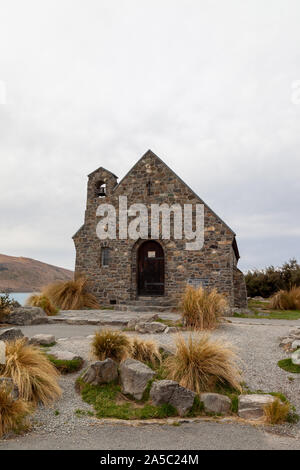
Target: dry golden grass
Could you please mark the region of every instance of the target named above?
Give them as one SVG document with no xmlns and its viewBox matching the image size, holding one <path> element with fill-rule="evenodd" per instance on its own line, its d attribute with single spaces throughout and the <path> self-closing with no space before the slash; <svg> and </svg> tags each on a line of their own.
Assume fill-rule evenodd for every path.
<svg viewBox="0 0 300 470">
<path fill-rule="evenodd" d="M 30 404 L 21 399 L 13 400 L 9 390 L 4 385 L 0 385 L 0 438 L 5 434 L 10 431 L 17 430 L 23 423 L 24 419 L 32 410 Z"/>
<path fill-rule="evenodd" d="M 42 295 L 48 297 L 50 300 L 57 308 L 65 310 L 96 309 L 101 308 L 95 296 L 88 291 L 88 286 L 87 279 L 83 277 L 78 277 L 77 279 L 50 284 L 42 289 Z"/>
<path fill-rule="evenodd" d="M 277 399 L 274 402 L 269 404 L 264 407 L 264 413 L 266 421 L 270 424 L 278 424 L 282 423 L 286 421 L 290 411 L 290 405 L 288 402 L 284 403 L 281 400 Z"/>
<path fill-rule="evenodd" d="M 137 336 L 132 338 L 131 337 L 131 342 L 130 357 L 139 361 L 152 364 L 154 366 L 161 363 L 161 355 L 158 346 L 156 342 L 152 340 L 145 340 L 141 339 Z"/>
<path fill-rule="evenodd" d="M 178 334 L 176 340 L 176 352 L 165 360 L 164 364 L 167 374 L 167 378 L 178 382 L 183 386 L 198 393 L 214 391 L 217 385 L 229 386 L 237 390 L 241 391 L 241 376 L 237 364 L 238 359 L 232 345 L 220 339 L 213 339 L 206 333 L 195 333 L 189 337 L 186 342 L 182 335 Z"/>
<path fill-rule="evenodd" d="M 105 329 L 95 333 L 92 343 L 92 355 L 101 361 L 107 359 L 105 358 L 110 358 L 118 362 L 119 362 L 129 356 L 131 348 L 131 343 L 129 338 L 123 332 Z"/>
<path fill-rule="evenodd" d="M 216 327 L 221 316 L 224 315 L 227 305 L 227 300 L 223 295 L 218 293 L 216 289 L 210 291 L 200 287 L 196 289 L 191 286 L 187 286 L 181 302 L 182 314 L 183 321 L 186 326 L 190 328 L 199 330 L 212 329 Z"/>
<path fill-rule="evenodd" d="M 293 287 L 289 290 L 281 290 L 272 296 L 270 300 L 270 308 L 277 310 L 300 310 L 300 287 Z"/>
<path fill-rule="evenodd" d="M 28 344 L 24 338 L 6 342 L 6 364 L 0 367 L 0 374 L 6 377 L 10 377 L 18 388 L 20 397 L 26 401 L 36 404 L 40 403 L 46 405 L 57 399 L 61 394 L 61 390 L 58 384 L 59 373 L 40 349 Z"/>
<path fill-rule="evenodd" d="M 26 305 L 30 306 L 39 307 L 43 309 L 48 316 L 52 316 L 57 314 L 58 310 L 53 304 L 48 297 L 44 295 L 34 294 L 30 296 L 26 302 Z"/>
</svg>

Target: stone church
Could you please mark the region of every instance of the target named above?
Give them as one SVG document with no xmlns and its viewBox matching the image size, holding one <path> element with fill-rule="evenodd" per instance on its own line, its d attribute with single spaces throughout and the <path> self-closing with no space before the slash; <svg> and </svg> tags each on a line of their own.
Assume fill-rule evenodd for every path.
<svg viewBox="0 0 300 470">
<path fill-rule="evenodd" d="M 157 156 L 149 149 L 119 183 L 116 175 L 101 167 L 88 175 L 87 200 L 84 223 L 73 237 L 76 250 L 76 262 L 75 273 L 85 275 L 89 282 L 90 290 L 98 299 L 101 305 L 115 305 L 121 308 L 143 299 L 153 303 L 159 302 L 166 306 L 176 306 L 187 284 L 204 287 L 209 289 L 214 288 L 227 296 L 230 306 L 242 308 L 247 306 L 245 281 L 243 274 L 237 266 L 240 257 L 235 234 L 232 229 L 203 202 L 197 194 L 186 184 Z M 194 215 L 196 204 L 204 207 L 203 216 L 204 239 L 200 249 L 188 250 L 184 231 L 181 239 L 175 236 L 175 231 L 171 228 L 169 237 L 162 237 L 162 224 L 159 218 L 159 233 L 154 237 L 150 228 L 142 231 L 141 236 L 129 237 L 120 236 L 120 205 L 121 196 L 126 196 L 128 207 L 134 204 L 142 204 L 149 209 L 149 228 L 151 224 L 151 206 L 156 205 L 181 206 L 192 205 Z M 98 208 L 103 203 L 114 206 L 116 214 L 115 237 L 99 238 L 97 231 L 100 218 Z M 169 214 L 170 221 L 174 223 L 175 214 L 170 209 Z"/>
</svg>

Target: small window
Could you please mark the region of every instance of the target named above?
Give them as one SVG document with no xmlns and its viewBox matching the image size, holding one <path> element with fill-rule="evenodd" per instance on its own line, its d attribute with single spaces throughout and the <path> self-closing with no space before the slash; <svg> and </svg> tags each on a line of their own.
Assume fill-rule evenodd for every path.
<svg viewBox="0 0 300 470">
<path fill-rule="evenodd" d="M 106 195 L 106 186 L 105 182 L 101 181 L 98 181 L 95 186 L 95 196 L 98 197 L 105 197 Z"/>
<path fill-rule="evenodd" d="M 109 248 L 105 247 L 101 249 L 101 265 L 104 266 L 108 266 L 109 264 Z"/>
</svg>

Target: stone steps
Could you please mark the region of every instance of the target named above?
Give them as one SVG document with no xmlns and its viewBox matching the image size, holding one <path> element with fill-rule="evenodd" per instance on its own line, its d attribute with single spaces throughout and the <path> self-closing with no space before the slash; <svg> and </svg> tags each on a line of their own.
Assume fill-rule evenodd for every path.
<svg viewBox="0 0 300 470">
<path fill-rule="evenodd" d="M 138 305 L 124 304 L 114 305 L 114 309 L 119 311 L 123 311 L 140 312 L 140 313 L 147 312 L 169 312 L 174 310 L 176 306 L 168 305 L 161 306 L 157 305 L 148 305 L 142 304 Z"/>
</svg>

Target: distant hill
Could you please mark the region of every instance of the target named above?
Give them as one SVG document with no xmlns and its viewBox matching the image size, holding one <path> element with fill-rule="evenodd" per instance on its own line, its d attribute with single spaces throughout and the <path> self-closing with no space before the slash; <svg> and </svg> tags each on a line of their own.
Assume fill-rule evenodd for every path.
<svg viewBox="0 0 300 470">
<path fill-rule="evenodd" d="M 39 291 L 41 287 L 52 282 L 63 280 L 68 280 L 73 278 L 73 272 L 69 270 L 44 263 L 33 259 L 22 257 L 16 257 L 0 254 L 0 292 L 28 292 Z"/>
</svg>

